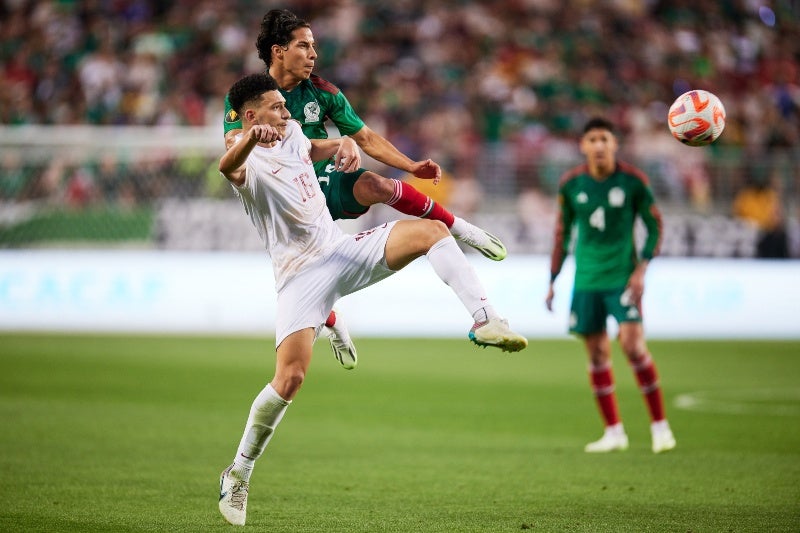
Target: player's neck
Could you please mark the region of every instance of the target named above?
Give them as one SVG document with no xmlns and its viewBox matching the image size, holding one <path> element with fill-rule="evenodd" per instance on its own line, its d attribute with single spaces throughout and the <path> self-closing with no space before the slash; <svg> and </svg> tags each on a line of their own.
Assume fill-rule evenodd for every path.
<svg viewBox="0 0 800 533">
<path fill-rule="evenodd" d="M 590 163 L 588 166 L 589 173 L 592 178 L 598 181 L 602 181 L 606 179 L 613 174 L 616 164 L 606 165 L 594 165 Z"/>
<path fill-rule="evenodd" d="M 298 78 L 290 72 L 284 69 L 279 64 L 273 64 L 269 69 L 269 73 L 276 81 L 281 90 L 290 91 L 297 87 L 302 81 L 302 79 Z"/>
</svg>

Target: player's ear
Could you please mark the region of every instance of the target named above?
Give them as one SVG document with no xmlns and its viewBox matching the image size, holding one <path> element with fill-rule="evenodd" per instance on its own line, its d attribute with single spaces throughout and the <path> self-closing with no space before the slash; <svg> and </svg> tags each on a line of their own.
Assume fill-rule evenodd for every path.
<svg viewBox="0 0 800 533">
<path fill-rule="evenodd" d="M 273 44 L 271 48 L 272 53 L 277 57 L 281 59 L 283 58 L 283 54 L 284 50 L 281 46 L 277 44 Z"/>
</svg>

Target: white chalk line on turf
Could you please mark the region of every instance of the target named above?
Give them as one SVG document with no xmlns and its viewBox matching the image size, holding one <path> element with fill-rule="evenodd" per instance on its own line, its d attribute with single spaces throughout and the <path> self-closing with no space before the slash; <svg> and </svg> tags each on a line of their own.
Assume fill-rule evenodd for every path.
<svg viewBox="0 0 800 533">
<path fill-rule="evenodd" d="M 763 388 L 759 389 L 744 389 L 705 391 L 699 391 L 677 395 L 673 403 L 676 407 L 681 409 L 702 412 L 740 415 L 745 414 L 775 416 L 800 416 L 800 388 Z"/>
</svg>

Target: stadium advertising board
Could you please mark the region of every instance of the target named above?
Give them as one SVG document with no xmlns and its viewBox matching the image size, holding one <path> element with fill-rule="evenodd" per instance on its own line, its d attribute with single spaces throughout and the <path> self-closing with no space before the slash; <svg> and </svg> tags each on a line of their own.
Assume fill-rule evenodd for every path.
<svg viewBox="0 0 800 533">
<path fill-rule="evenodd" d="M 213 334 L 227 333 L 272 334 L 275 320 L 275 296 L 270 260 L 261 253 L 24 250 L 0 252 L 0 329 L 7 331 L 151 332 Z M 644 306 L 648 336 L 658 338 L 800 338 L 800 325 L 794 309 L 800 298 L 800 263 L 793 261 L 658 258 L 649 268 Z M 388 280 L 343 299 L 336 307 L 346 315 L 354 335 L 464 337 L 471 323 L 454 296 L 431 271 L 422 258 Z M 546 311 L 544 305 L 549 259 L 541 256 L 510 257 L 501 263 L 490 263 L 476 256 L 469 256 L 495 304 L 528 337 L 565 337 L 573 267 L 569 260 L 557 282 L 554 314 Z"/>
</svg>

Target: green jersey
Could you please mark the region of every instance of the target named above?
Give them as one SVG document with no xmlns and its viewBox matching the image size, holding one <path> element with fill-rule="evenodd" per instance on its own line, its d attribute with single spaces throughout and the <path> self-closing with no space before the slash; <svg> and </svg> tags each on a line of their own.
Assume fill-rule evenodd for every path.
<svg viewBox="0 0 800 533">
<path fill-rule="evenodd" d="M 646 175 L 638 169 L 623 162 L 619 162 L 612 174 L 602 181 L 595 180 L 589 173 L 585 164 L 566 172 L 560 180 L 558 195 L 560 211 L 557 223 L 551 261 L 551 279 L 555 279 L 560 271 L 569 249 L 573 226 L 576 230 L 575 253 L 576 272 L 574 290 L 606 290 L 624 287 L 639 260 L 636 251 L 634 237 L 634 227 L 637 216 L 643 221 L 647 231 L 647 236 L 640 255 L 644 259 L 650 259 L 657 254 L 661 239 L 661 217 Z"/>
<path fill-rule="evenodd" d="M 297 86 L 290 91 L 279 90 L 286 100 L 286 106 L 294 119 L 300 122 L 304 134 L 311 139 L 325 139 L 329 137 L 324 123 L 330 119 L 342 135 L 351 135 L 356 133 L 364 127 L 364 123 L 356 113 L 343 93 L 334 85 L 328 81 L 316 75 L 312 74 L 308 80 L 304 80 Z M 225 100 L 224 132 L 242 128 L 241 118 L 231 108 L 227 94 Z M 321 161 L 314 164 L 317 175 L 322 174 L 328 161 Z"/>
</svg>

